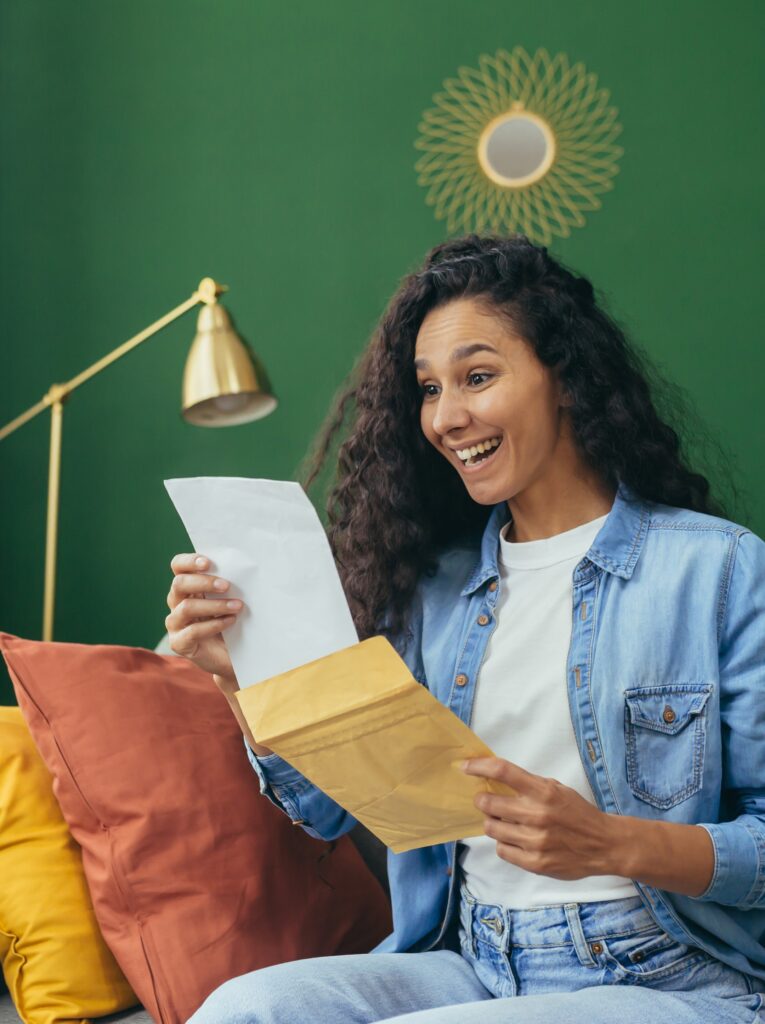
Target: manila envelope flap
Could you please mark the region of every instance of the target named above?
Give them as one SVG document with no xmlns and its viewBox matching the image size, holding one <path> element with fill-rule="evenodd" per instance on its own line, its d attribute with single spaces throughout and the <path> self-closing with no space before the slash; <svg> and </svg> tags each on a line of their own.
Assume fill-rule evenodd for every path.
<svg viewBox="0 0 765 1024">
<path fill-rule="evenodd" d="M 510 786 L 463 773 L 459 764 L 468 757 L 493 756 L 492 751 L 455 715 L 414 679 L 406 665 L 384 637 L 374 637 L 238 692 L 240 706 L 257 742 L 269 747 L 353 815 L 395 852 L 483 834 L 483 815 L 472 803 L 479 790 L 516 796 Z"/>
</svg>

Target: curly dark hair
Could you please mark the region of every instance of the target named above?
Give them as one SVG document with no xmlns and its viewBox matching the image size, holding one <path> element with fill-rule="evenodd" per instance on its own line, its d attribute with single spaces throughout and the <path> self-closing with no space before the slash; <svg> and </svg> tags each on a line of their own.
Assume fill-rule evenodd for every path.
<svg viewBox="0 0 765 1024">
<path fill-rule="evenodd" d="M 541 364 L 555 369 L 573 402 L 569 410 L 575 443 L 585 462 L 615 489 L 621 479 L 643 499 L 723 516 L 726 510 L 711 498 L 708 479 L 686 466 L 680 434 L 658 414 L 653 394 L 661 392 L 677 423 L 694 421 L 678 387 L 663 380 L 647 358 L 629 343 L 617 323 L 598 306 L 590 280 L 575 274 L 522 234 L 506 237 L 469 235 L 439 244 L 428 253 L 422 267 L 404 277 L 319 434 L 302 481 L 306 491 L 319 476 L 351 411 L 350 433 L 338 448 L 335 477 L 327 502 L 327 534 L 360 638 L 381 632 L 395 636 L 404 626 L 408 607 L 421 574 L 434 572 L 440 552 L 449 545 L 476 542 L 491 511 L 471 498 L 457 473 L 423 436 L 419 419 L 421 399 L 413 364 L 417 333 L 428 312 L 457 298 L 476 297 L 530 343 Z M 694 425 L 694 443 L 707 435 Z"/>
</svg>

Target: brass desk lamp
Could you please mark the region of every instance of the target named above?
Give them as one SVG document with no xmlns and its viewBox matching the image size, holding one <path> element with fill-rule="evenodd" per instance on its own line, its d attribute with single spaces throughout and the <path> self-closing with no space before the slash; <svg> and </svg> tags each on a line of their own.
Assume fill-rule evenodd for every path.
<svg viewBox="0 0 765 1024">
<path fill-rule="evenodd" d="M 222 426 L 239 424 L 264 417 L 276 407 L 277 401 L 272 392 L 264 368 L 236 333 L 227 312 L 217 301 L 217 296 L 227 289 L 209 277 L 203 279 L 194 293 L 188 299 L 66 383 L 52 385 L 42 399 L 0 430 L 0 441 L 47 408 L 51 408 L 51 438 L 50 442 L 43 619 L 43 640 L 52 640 L 53 632 L 63 404 L 75 389 L 199 303 L 203 304 L 198 317 L 197 332 L 186 361 L 183 380 L 182 414 L 188 422 L 202 426 Z"/>
</svg>

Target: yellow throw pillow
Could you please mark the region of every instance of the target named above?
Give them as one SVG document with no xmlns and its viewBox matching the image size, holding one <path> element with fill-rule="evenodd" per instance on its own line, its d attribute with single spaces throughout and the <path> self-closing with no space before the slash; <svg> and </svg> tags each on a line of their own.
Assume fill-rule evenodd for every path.
<svg viewBox="0 0 765 1024">
<path fill-rule="evenodd" d="M 34 744 L 18 707 L 0 707 L 0 957 L 7 987 L 25 1024 L 67 1024 L 120 1011 L 139 1002 L 100 933 L 84 876 L 80 848 L 72 838 L 53 793 L 51 777 Z"/>
</svg>

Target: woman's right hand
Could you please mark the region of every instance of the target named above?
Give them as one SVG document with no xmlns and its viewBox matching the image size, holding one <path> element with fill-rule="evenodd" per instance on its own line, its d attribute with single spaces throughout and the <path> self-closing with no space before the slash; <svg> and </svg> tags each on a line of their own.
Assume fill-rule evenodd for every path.
<svg viewBox="0 0 765 1024">
<path fill-rule="evenodd" d="M 170 563 L 174 576 L 166 601 L 170 610 L 165 620 L 171 648 L 176 654 L 187 658 L 200 668 L 213 674 L 220 689 L 235 690 L 239 688 L 230 658 L 222 637 L 222 631 L 233 626 L 243 606 L 242 601 L 226 599 L 229 582 L 206 572 L 210 565 L 209 559 L 197 553 L 175 555 Z M 220 592 L 220 599 L 205 598 L 204 593 Z"/>
<path fill-rule="evenodd" d="M 172 651 L 192 661 L 198 667 L 213 674 L 214 682 L 224 694 L 250 747 L 256 755 L 264 757 L 274 753 L 270 748 L 257 743 L 236 698 L 236 693 L 240 688 L 221 632 L 233 625 L 243 607 L 243 601 L 225 598 L 230 582 L 205 572 L 210 566 L 209 559 L 197 553 L 175 555 L 170 563 L 174 578 L 167 596 L 167 602 L 170 612 L 165 621 Z M 221 593 L 220 599 L 205 598 L 204 593 Z"/>
</svg>

